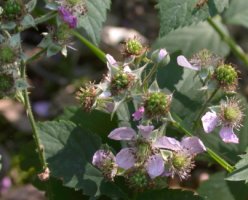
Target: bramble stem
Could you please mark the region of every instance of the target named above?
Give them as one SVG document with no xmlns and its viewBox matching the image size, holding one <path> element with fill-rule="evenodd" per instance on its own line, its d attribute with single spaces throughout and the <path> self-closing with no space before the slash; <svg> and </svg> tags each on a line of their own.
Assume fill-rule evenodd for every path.
<svg viewBox="0 0 248 200">
<path fill-rule="evenodd" d="M 248 57 L 247 55 L 239 45 L 228 35 L 221 29 L 215 21 L 210 18 L 208 18 L 208 22 L 212 27 L 219 35 L 224 42 L 229 46 L 231 50 L 239 59 L 243 61 L 244 65 L 245 64 L 247 68 L 248 66 Z"/>
<path fill-rule="evenodd" d="M 84 37 L 78 32 L 75 30 L 71 30 L 72 35 L 74 35 L 76 37 L 91 50 L 102 62 L 106 63 L 105 53 L 97 47 Z"/>
<path fill-rule="evenodd" d="M 200 120 L 200 118 L 208 105 L 208 104 L 214 97 L 219 90 L 219 87 L 215 89 L 211 95 L 206 101 L 199 112 L 199 113 L 196 118 L 196 120 L 194 122 L 193 130 L 195 130 L 197 128 L 199 120 Z"/>
<path fill-rule="evenodd" d="M 226 161 L 217 154 L 211 149 L 207 147 L 207 152 L 210 156 L 211 157 L 225 169 L 230 173 L 234 170 L 234 167 L 232 166 Z M 186 129 L 178 122 L 174 120 L 173 122 L 172 120 L 172 125 L 176 128 L 178 129 L 186 135 L 191 136 L 193 136 L 193 134 Z"/>
</svg>

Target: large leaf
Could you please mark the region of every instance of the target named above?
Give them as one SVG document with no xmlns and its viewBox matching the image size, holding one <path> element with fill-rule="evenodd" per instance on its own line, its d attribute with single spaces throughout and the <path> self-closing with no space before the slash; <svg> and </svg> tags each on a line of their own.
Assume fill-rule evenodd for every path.
<svg viewBox="0 0 248 200">
<path fill-rule="evenodd" d="M 214 199 L 223 200 L 247 200 L 248 194 L 247 186 L 241 183 L 242 182 L 238 182 L 235 184 L 231 183 L 231 184 L 224 180 L 225 176 L 225 172 L 221 172 L 211 176 L 210 179 L 205 182 L 201 184 L 197 191 L 200 196 L 204 197 L 205 200 L 216 200 Z"/>
<path fill-rule="evenodd" d="M 235 166 L 236 170 L 231 174 L 229 176 L 227 179 L 227 180 L 234 181 L 245 181 L 247 184 L 248 180 L 248 151 L 247 149 L 246 154 L 240 156 L 241 158 L 241 159 Z"/>
<path fill-rule="evenodd" d="M 229 8 L 225 14 L 224 17 L 225 17 L 225 21 L 230 24 L 240 25 L 244 26 L 248 28 L 248 5 L 247 0 L 232 0 L 230 4 Z"/>
<path fill-rule="evenodd" d="M 218 10 L 219 13 L 223 12 L 225 9 L 229 7 L 229 0 L 214 0 L 215 5 L 217 10 Z"/>
<path fill-rule="evenodd" d="M 195 195 L 194 196 L 193 192 L 187 191 L 178 190 L 170 189 L 165 189 L 161 190 L 157 190 L 145 192 L 139 195 L 137 199 L 138 200 L 163 200 L 167 199 L 172 200 L 202 200 L 204 199 L 199 196 Z"/>
<path fill-rule="evenodd" d="M 165 36 L 158 39 L 153 46 L 154 49 L 159 48 L 165 48 L 171 53 L 177 50 L 182 50 L 183 55 L 189 56 L 203 49 L 207 49 L 221 56 L 225 56 L 229 53 L 230 49 L 222 40 L 213 28 L 206 22 L 202 22 L 188 27 L 180 28 L 171 32 Z M 214 20 L 218 23 L 219 27 L 227 34 L 228 34 L 227 30 L 221 22 L 217 19 Z"/>
<path fill-rule="evenodd" d="M 93 154 L 99 149 L 101 144 L 100 139 L 96 135 L 85 130 L 77 126 L 73 123 L 69 121 L 61 121 L 57 122 L 56 121 L 52 122 L 48 122 L 40 123 L 38 125 L 39 130 L 38 131 L 41 142 L 44 147 L 44 151 L 45 157 L 52 175 L 57 178 L 63 180 L 63 184 L 68 187 L 76 189 L 76 190 L 83 189 L 84 194 L 91 196 L 98 196 L 102 194 L 112 197 L 119 197 L 123 195 L 120 189 L 112 183 L 105 181 L 101 174 L 101 172 L 94 167 L 93 167 L 91 163 Z"/>
<path fill-rule="evenodd" d="M 226 4 L 226 0 L 221 6 L 219 1 L 215 0 L 216 1 L 210 0 L 172 0 L 174 1 L 168 0 L 159 0 L 157 6 L 159 10 L 160 18 L 160 36 L 164 36 L 166 35 L 171 31 L 180 27 L 182 27 L 187 26 L 200 21 L 205 20 L 210 16 L 213 16 L 218 13 L 218 11 L 222 12 L 223 11 Z"/>
<path fill-rule="evenodd" d="M 100 39 L 100 34 L 102 26 L 102 23 L 106 20 L 107 10 L 110 8 L 111 0 L 88 0 L 86 1 L 87 9 L 87 14 L 84 16 L 79 18 L 79 27 L 83 28 L 83 30 L 87 33 L 88 37 L 92 40 L 92 42 L 96 44 L 99 43 Z"/>
</svg>

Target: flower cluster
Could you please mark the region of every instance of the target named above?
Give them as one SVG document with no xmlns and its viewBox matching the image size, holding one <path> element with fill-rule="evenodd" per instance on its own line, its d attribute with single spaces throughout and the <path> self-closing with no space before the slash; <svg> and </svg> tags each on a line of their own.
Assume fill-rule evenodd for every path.
<svg viewBox="0 0 248 200">
<path fill-rule="evenodd" d="M 106 151 L 100 150 L 94 154 L 92 163 L 97 167 L 104 172 L 105 176 L 113 178 L 113 174 L 122 175 L 136 187 L 146 187 L 148 183 L 159 177 L 169 177 L 179 176 L 180 179 L 184 179 L 188 177 L 191 170 L 194 166 L 194 162 L 193 160 L 194 156 L 205 151 L 206 149 L 200 139 L 196 137 L 186 137 L 180 142 L 173 138 L 165 136 L 156 136 L 157 130 L 154 130 L 154 126 L 150 125 L 146 126 L 140 124 L 138 127 L 138 133 L 133 129 L 129 127 L 123 127 L 115 129 L 108 135 L 109 139 L 127 141 L 128 146 L 120 150 L 115 157 L 111 153 L 111 156 L 104 156 Z M 116 167 L 122 169 L 120 174 L 116 173 Z M 110 162 L 109 167 L 103 168 L 102 166 Z M 133 176 L 135 171 L 135 178 Z"/>
</svg>

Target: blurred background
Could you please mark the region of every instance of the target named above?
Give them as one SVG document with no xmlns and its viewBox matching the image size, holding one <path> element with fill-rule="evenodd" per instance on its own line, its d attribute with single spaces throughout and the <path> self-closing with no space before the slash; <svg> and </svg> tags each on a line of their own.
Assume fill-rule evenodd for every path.
<svg viewBox="0 0 248 200">
<path fill-rule="evenodd" d="M 36 61 L 29 64 L 27 73 L 30 85 L 31 99 L 36 119 L 41 121 L 53 119 L 63 112 L 63 109 L 68 106 L 77 105 L 74 95 L 78 88 L 88 81 L 100 81 L 103 75 L 106 71 L 106 67 L 89 49 L 79 42 L 76 39 L 72 46 L 78 50 L 70 50 L 67 59 L 60 54 L 50 58 L 42 57 Z M 0 153 L 2 156 L 3 169 L 0 174 L 0 199 L 9 200 L 24 200 L 33 199 L 38 200 L 45 199 L 44 194 L 33 187 L 30 183 L 35 180 L 36 176 L 35 169 L 29 166 L 35 166 L 35 162 L 38 158 L 33 158 L 33 163 L 27 162 L 27 158 L 31 159 L 35 155 L 30 152 L 35 150 L 32 141 L 31 128 L 26 116 L 25 110 L 21 104 L 14 100 L 8 99 L 0 100 Z M 120 51 L 122 47 L 122 42 L 137 35 L 145 45 L 149 46 L 153 44 L 158 36 L 159 27 L 158 12 L 155 8 L 156 0 L 113 0 L 110 12 L 102 31 L 102 39 L 100 47 L 103 51 L 112 55 L 117 59 L 121 59 Z M 42 32 L 47 32 L 48 24 L 41 24 L 37 29 L 30 29 L 22 33 L 23 48 L 27 55 L 31 55 L 38 51 L 37 46 L 42 39 Z M 187 181 L 180 184 L 180 187 L 185 187 L 191 189 L 196 188 L 200 182 L 208 179 L 210 173 L 220 170 L 220 167 L 214 165 L 210 167 L 206 166 L 206 163 L 199 161 L 198 166 L 193 172 L 192 177 Z M 247 29 L 235 26 L 236 27 L 228 27 L 231 34 L 247 53 L 248 51 L 248 33 Z M 227 57 L 228 62 L 234 63 L 238 67 L 241 72 L 240 87 L 244 94 L 248 94 L 247 83 L 247 71 L 242 67 L 242 63 L 229 53 Z M 39 1 L 37 7 L 33 13 L 33 16 L 39 16 L 46 11 L 43 2 Z M 170 187 L 179 187 L 179 180 L 171 180 Z"/>
</svg>

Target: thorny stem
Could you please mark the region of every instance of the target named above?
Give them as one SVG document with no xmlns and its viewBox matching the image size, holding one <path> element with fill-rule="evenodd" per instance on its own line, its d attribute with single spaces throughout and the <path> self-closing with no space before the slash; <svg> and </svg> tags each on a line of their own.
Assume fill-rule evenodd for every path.
<svg viewBox="0 0 248 200">
<path fill-rule="evenodd" d="M 219 87 L 215 89 L 211 95 L 206 101 L 203 105 L 197 116 L 195 121 L 194 122 L 193 130 L 195 130 L 197 128 L 200 118 L 208 105 L 208 104 L 213 98 L 219 90 Z"/>
<path fill-rule="evenodd" d="M 207 153 L 218 163 L 225 169 L 230 173 L 234 170 L 234 167 L 231 165 L 217 154 L 211 149 L 207 147 Z M 193 136 L 193 134 L 186 129 L 178 122 L 174 120 L 173 122 L 172 120 L 172 125 L 176 128 L 178 129 L 186 135 L 191 136 Z"/>
<path fill-rule="evenodd" d="M 229 46 L 231 50 L 239 59 L 243 61 L 244 65 L 245 64 L 247 68 L 248 66 L 248 57 L 247 55 L 239 45 L 229 36 L 223 31 L 215 21 L 210 18 L 208 18 L 208 22 L 212 27 L 219 35 L 224 42 Z"/>
<path fill-rule="evenodd" d="M 33 136 L 37 150 L 40 162 L 42 166 L 43 170 L 44 170 L 49 167 L 48 166 L 46 162 L 44 152 L 43 147 L 40 141 L 40 139 L 38 135 L 38 131 L 34 117 L 31 106 L 28 89 L 24 89 L 26 90 L 23 90 L 24 100 L 24 105 L 26 109 L 28 118 L 31 125 L 32 129 Z M 26 80 L 26 65 L 24 61 L 21 61 L 21 78 L 25 80 Z M 46 189 L 49 200 L 52 200 L 53 198 L 51 189 L 50 185 L 50 181 L 49 181 L 46 186 Z"/>
</svg>

